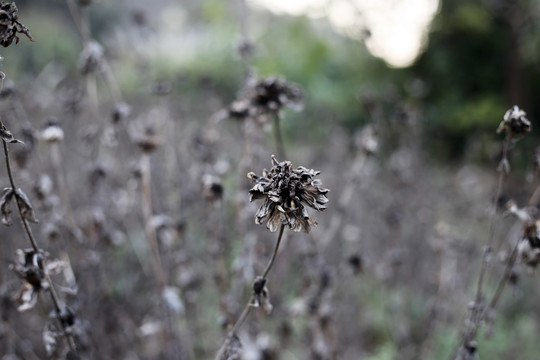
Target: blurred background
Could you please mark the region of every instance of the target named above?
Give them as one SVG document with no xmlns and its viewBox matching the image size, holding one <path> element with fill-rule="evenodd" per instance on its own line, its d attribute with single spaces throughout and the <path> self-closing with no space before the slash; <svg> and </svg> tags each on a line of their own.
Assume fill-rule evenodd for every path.
<svg viewBox="0 0 540 360">
<path fill-rule="evenodd" d="M 507 156 L 512 170 L 504 180 L 495 223 L 494 247 L 486 284 L 486 298 L 492 295 L 522 224 L 504 215 L 507 200 L 514 200 L 519 207 L 527 206 L 538 184 L 536 120 L 540 107 L 535 98 L 540 86 L 540 2 L 528 0 L 238 0 L 70 1 L 18 0 L 19 21 L 30 29 L 34 43 L 22 36 L 18 44 L 2 50 L 1 70 L 6 74 L 0 94 L 0 111 L 5 126 L 25 145 L 11 145 L 16 183 L 28 194 L 40 223 L 32 226 L 42 248 L 64 264 L 55 278 L 63 301 L 76 314 L 75 337 L 83 359 L 212 359 L 250 295 L 253 278 L 262 272 L 277 236 L 253 221 L 258 203 L 249 203 L 247 171 L 259 174 L 272 166 L 270 156 L 277 153 L 272 121 L 233 117 L 230 104 L 244 97 L 251 80 L 274 76 L 303 88 L 303 108 L 279 110 L 284 146 L 292 165 L 320 170 L 323 186 L 330 189 L 328 210 L 312 214 L 320 225 L 309 234 L 288 232 L 268 285 L 274 310 L 269 316 L 257 308 L 239 334 L 244 349 L 242 359 L 448 359 L 459 344 L 459 333 L 467 317 L 467 306 L 474 297 L 483 247 L 488 240 L 504 136 L 495 132 L 506 111 L 515 105 L 526 111 L 533 132 L 512 142 Z M 14 300 L 22 281 L 7 267 L 16 262 L 16 249 L 29 248 L 18 220 L 0 231 L 0 274 L 3 304 L 0 349 L 4 359 L 66 358 L 66 349 L 50 314 L 50 300 L 43 297 L 34 308 L 20 313 Z M 539 291 L 536 277 L 517 265 L 514 282 L 505 290 L 495 321 L 489 321 L 478 336 L 478 358 L 525 360 L 538 358 L 537 334 L 540 327 Z M 1 166 L 0 185 L 9 187 L 8 176 Z M 51 127 L 63 131 L 61 139 L 50 135 Z M 58 340 L 48 348 L 45 334 Z"/>
</svg>

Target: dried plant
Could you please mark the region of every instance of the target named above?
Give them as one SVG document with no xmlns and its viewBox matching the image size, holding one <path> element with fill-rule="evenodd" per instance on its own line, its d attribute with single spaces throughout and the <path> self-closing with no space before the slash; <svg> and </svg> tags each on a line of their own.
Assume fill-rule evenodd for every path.
<svg viewBox="0 0 540 360">
<path fill-rule="evenodd" d="M 271 257 L 263 273 L 254 280 L 252 287 L 252 295 L 240 316 L 230 331 L 227 338 L 216 356 L 216 360 L 228 359 L 224 354 L 234 353 L 234 357 L 241 350 L 241 345 L 237 337 L 237 332 L 253 308 L 262 308 L 267 314 L 271 313 L 273 307 L 269 299 L 269 290 L 267 286 L 267 277 L 274 263 L 286 227 L 295 231 L 309 232 L 312 225 L 317 223 L 307 214 L 306 207 L 310 207 L 319 211 L 326 209 L 325 205 L 328 201 L 326 195 L 329 190 L 321 187 L 321 181 L 313 178 L 320 172 L 302 167 L 293 170 L 291 161 L 280 162 L 272 155 L 273 166 L 269 172 L 264 168 L 262 178 L 251 172 L 247 176 L 256 184 L 250 191 L 250 200 L 265 198 L 264 202 L 255 215 L 255 220 L 258 225 L 267 220 L 267 228 L 273 233 L 279 226 L 279 234 Z"/>
</svg>

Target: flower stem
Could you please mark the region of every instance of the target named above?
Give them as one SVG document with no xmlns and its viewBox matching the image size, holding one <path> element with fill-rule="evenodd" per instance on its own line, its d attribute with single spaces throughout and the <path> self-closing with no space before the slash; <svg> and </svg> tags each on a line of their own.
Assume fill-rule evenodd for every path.
<svg viewBox="0 0 540 360">
<path fill-rule="evenodd" d="M 227 339 L 224 344 L 224 346 L 227 342 L 227 340 L 236 335 L 238 331 L 251 311 L 252 307 L 252 301 L 253 295 L 244 308 L 240 316 L 229 333 Z M 278 238 L 271 257 L 261 277 L 265 280 L 273 265 L 279 249 L 285 228 L 285 224 L 282 224 L 279 231 Z"/>
<path fill-rule="evenodd" d="M 27 237 L 35 253 L 39 253 L 40 251 L 27 220 L 24 218 L 21 205 L 19 203 L 18 199 L 16 199 L 16 202 L 21 221 Z M 58 298 L 51 279 L 47 271 L 44 269 L 43 264 L 40 263 L 40 270 L 44 273 L 49 286 L 48 291 L 51 297 L 57 316 L 60 316 L 61 312 Z M 11 187 L 14 191 L 16 189 L 11 167 L 8 147 L 6 141 L 2 140 L 3 145 L 7 171 Z M 73 338 L 67 331 L 66 327 L 63 322 L 59 318 L 59 322 L 63 330 L 63 334 L 71 351 L 76 351 L 76 347 Z M 0 120 L 0 128 L 4 125 Z"/>
<path fill-rule="evenodd" d="M 287 157 L 286 154 L 283 141 L 280 123 L 280 118 L 278 113 L 277 111 L 273 113 L 274 117 L 274 135 L 275 137 L 278 156 L 280 159 L 284 159 Z"/>
</svg>

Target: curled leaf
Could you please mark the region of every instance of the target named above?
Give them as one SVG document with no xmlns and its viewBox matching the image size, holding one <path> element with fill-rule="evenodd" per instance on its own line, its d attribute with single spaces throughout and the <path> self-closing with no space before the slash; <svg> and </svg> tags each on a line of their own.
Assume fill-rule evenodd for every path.
<svg viewBox="0 0 540 360">
<path fill-rule="evenodd" d="M 5 188 L 3 191 L 2 197 L 0 199 L 0 211 L 2 215 L 2 223 L 7 226 L 11 226 L 11 222 L 10 215 L 12 211 L 11 206 L 11 201 L 15 192 L 14 192 L 12 188 Z"/>
<path fill-rule="evenodd" d="M 15 139 L 10 131 L 3 125 L 2 125 L 0 129 L 0 136 L 2 139 L 4 141 L 8 143 L 23 143 L 22 141 Z"/>
<path fill-rule="evenodd" d="M 26 194 L 19 188 L 15 191 L 15 196 L 19 205 L 21 209 L 21 213 L 24 219 L 33 223 L 38 223 L 38 221 L 35 217 L 34 209 L 33 208 Z"/>
</svg>

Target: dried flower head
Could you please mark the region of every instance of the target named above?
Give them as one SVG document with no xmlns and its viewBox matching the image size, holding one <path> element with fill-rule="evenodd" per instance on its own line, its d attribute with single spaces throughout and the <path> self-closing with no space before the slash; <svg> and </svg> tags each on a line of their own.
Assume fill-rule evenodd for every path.
<svg viewBox="0 0 540 360">
<path fill-rule="evenodd" d="M 0 5 L 0 44 L 4 47 L 10 46 L 15 39 L 15 43 L 19 43 L 19 38 L 16 33 L 21 33 L 25 35 L 32 41 L 34 41 L 29 32 L 29 29 L 18 21 L 18 14 L 17 16 L 18 8 L 14 2 L 7 3 L 1 2 Z"/>
<path fill-rule="evenodd" d="M 247 176 L 256 184 L 250 191 L 250 201 L 257 199 L 264 199 L 264 202 L 258 210 L 255 216 L 255 222 L 260 225 L 267 220 L 267 228 L 273 232 L 277 230 L 281 224 L 287 225 L 291 230 L 309 232 L 312 225 L 317 225 L 316 221 L 309 216 L 306 209 L 307 206 L 319 211 L 326 209 L 325 205 L 328 201 L 326 195 L 329 190 L 321 187 L 321 181 L 314 178 L 321 172 L 303 167 L 299 167 L 293 170 L 291 161 L 278 162 L 274 155 L 272 155 L 273 166 L 269 172 L 265 168 L 261 177 L 251 172 Z"/>
<path fill-rule="evenodd" d="M 500 124 L 497 130 L 497 133 L 500 133 L 505 130 L 510 137 L 523 136 L 527 133 L 531 131 L 531 122 L 525 118 L 526 113 L 517 106 L 514 106 L 505 113 L 503 120 Z"/>
<path fill-rule="evenodd" d="M 237 119 L 241 119 L 252 118 L 261 122 L 264 122 L 267 114 L 275 113 L 284 107 L 287 107 L 297 111 L 302 109 L 304 102 L 304 95 L 300 86 L 286 81 L 274 76 L 260 79 L 254 77 L 248 80 L 246 85 L 239 98 L 230 105 L 228 111 L 229 117 Z"/>
</svg>

